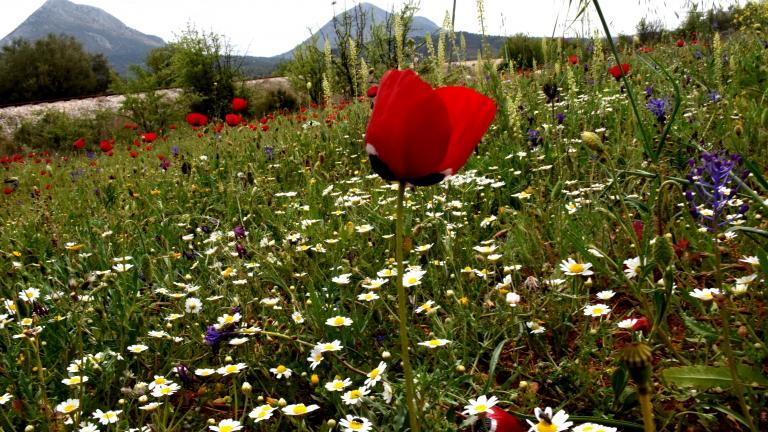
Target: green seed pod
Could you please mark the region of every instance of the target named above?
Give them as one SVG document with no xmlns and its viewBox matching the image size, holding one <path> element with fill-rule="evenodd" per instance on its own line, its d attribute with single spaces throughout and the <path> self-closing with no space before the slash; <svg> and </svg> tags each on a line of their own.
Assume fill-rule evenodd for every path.
<svg viewBox="0 0 768 432">
<path fill-rule="evenodd" d="M 654 261 L 661 269 L 665 269 L 671 264 L 674 257 L 674 253 L 669 234 L 657 238 L 653 246 L 653 257 Z"/>
</svg>

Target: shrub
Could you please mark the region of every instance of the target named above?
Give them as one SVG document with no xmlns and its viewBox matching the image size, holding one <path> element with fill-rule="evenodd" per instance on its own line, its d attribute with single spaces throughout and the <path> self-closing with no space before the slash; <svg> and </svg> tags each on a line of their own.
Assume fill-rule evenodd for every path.
<svg viewBox="0 0 768 432">
<path fill-rule="evenodd" d="M 0 82 L 0 102 L 9 103 L 79 96 L 100 93 L 108 88 L 110 77 L 110 70 L 106 59 L 102 54 L 92 55 L 84 51 L 81 43 L 71 36 L 49 34 L 46 38 L 38 40 L 33 43 L 23 39 L 16 39 L 11 44 L 4 47 L 0 53 L 0 74 L 3 78 Z"/>
<path fill-rule="evenodd" d="M 533 67 L 534 61 L 540 65 L 544 62 L 544 58 L 540 41 L 522 34 L 517 34 L 508 38 L 501 50 L 501 54 L 504 59 L 504 63 L 508 63 L 512 59 L 516 67 L 529 68 Z"/>
<path fill-rule="evenodd" d="M 73 150 L 73 142 L 80 137 L 84 138 L 86 143 L 86 149 L 96 150 L 100 140 L 114 135 L 111 131 L 122 131 L 122 120 L 114 111 L 99 111 L 90 116 L 72 117 L 60 111 L 49 110 L 33 118 L 24 119 L 13 135 L 13 140 L 17 145 L 27 149 L 44 149 L 50 151 L 67 152 Z"/>
</svg>

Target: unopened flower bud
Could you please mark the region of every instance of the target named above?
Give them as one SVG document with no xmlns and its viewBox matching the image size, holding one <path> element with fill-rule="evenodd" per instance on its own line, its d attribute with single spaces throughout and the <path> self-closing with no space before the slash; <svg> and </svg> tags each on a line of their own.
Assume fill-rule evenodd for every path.
<svg viewBox="0 0 768 432">
<path fill-rule="evenodd" d="M 391 353 L 388 351 L 383 351 L 381 355 L 383 359 L 389 359 L 391 357 Z"/>
<path fill-rule="evenodd" d="M 327 421 L 327 425 L 331 428 L 334 428 L 337 424 L 336 420 L 332 419 L 330 419 Z"/>
<path fill-rule="evenodd" d="M 278 406 L 283 407 L 287 406 L 287 402 L 284 398 L 280 398 L 278 401 Z"/>
<path fill-rule="evenodd" d="M 467 370 L 466 369 L 464 365 L 460 364 L 455 367 L 456 372 L 463 373 Z"/>
<path fill-rule="evenodd" d="M 242 392 L 246 395 L 250 395 L 252 392 L 252 388 L 251 384 L 246 381 L 246 382 L 243 383 L 241 388 Z"/>
</svg>

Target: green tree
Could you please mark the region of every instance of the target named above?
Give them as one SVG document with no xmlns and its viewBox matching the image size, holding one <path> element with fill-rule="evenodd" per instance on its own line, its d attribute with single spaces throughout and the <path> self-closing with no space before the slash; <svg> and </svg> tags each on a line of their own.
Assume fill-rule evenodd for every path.
<svg viewBox="0 0 768 432">
<path fill-rule="evenodd" d="M 0 102 L 7 103 L 88 95 L 102 92 L 108 88 L 111 72 L 106 58 L 99 54 L 94 55 L 87 53 L 76 39 L 70 36 L 49 34 L 48 36 L 33 43 L 23 39 L 17 39 L 3 48 L 0 54 Z"/>
</svg>

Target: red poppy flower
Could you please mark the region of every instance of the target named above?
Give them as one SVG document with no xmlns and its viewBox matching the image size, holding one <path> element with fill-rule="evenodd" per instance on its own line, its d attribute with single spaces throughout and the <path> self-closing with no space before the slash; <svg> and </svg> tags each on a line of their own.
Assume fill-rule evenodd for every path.
<svg viewBox="0 0 768 432">
<path fill-rule="evenodd" d="M 676 43 L 677 47 L 684 47 L 685 45 L 685 41 L 683 40 L 678 40 Z"/>
<path fill-rule="evenodd" d="M 244 111 L 247 107 L 249 102 L 245 99 L 235 97 L 232 101 L 232 107 L 233 111 L 237 112 Z"/>
<path fill-rule="evenodd" d="M 630 66 L 626 63 L 622 63 L 621 68 L 617 65 L 613 66 L 609 71 L 612 76 L 618 81 L 624 74 L 628 74 L 630 70 Z"/>
<path fill-rule="evenodd" d="M 136 151 L 130 151 L 130 156 L 131 158 L 135 158 L 139 156 L 139 153 Z"/>
<path fill-rule="evenodd" d="M 11 194 L 13 191 L 13 189 L 9 187 L 4 187 L 3 189 L 3 193 L 7 195 Z"/>
<path fill-rule="evenodd" d="M 378 89 L 376 102 L 365 135 L 366 149 L 371 161 L 372 169 L 385 180 L 405 182 L 415 185 L 431 185 L 439 182 L 445 177 L 456 173 L 464 164 L 495 117 L 496 106 L 493 100 L 466 87 L 446 87 L 435 89 L 421 79 L 411 70 L 390 70 L 384 74 Z"/>
<path fill-rule="evenodd" d="M 487 414 L 485 421 L 488 427 L 486 430 L 498 432 L 523 432 L 528 430 L 518 418 L 497 407 L 492 407 Z"/>
<path fill-rule="evenodd" d="M 642 47 L 638 50 L 642 53 L 649 53 L 653 51 L 653 48 L 649 47 Z"/>
<path fill-rule="evenodd" d="M 108 141 L 102 140 L 100 143 L 100 148 L 104 153 L 109 152 L 113 149 L 113 145 Z"/>
<path fill-rule="evenodd" d="M 142 135 L 142 138 L 145 142 L 150 143 L 155 141 L 157 137 L 157 134 L 155 133 L 149 132 L 151 133 L 146 133 Z"/>
<path fill-rule="evenodd" d="M 568 62 L 573 65 L 579 64 L 578 63 L 578 56 L 574 55 L 570 55 L 568 58 Z"/>
<path fill-rule="evenodd" d="M 646 334 L 652 329 L 652 325 L 648 319 L 648 318 L 644 316 L 640 316 L 639 318 L 636 318 L 636 322 L 633 324 L 632 329 L 634 331 L 641 331 Z"/>
<path fill-rule="evenodd" d="M 228 126 L 236 126 L 240 124 L 243 120 L 241 116 L 236 114 L 228 114 L 225 116 L 225 120 Z"/>
<path fill-rule="evenodd" d="M 80 137 L 73 143 L 73 146 L 74 148 L 79 150 L 84 148 L 85 144 L 84 138 Z"/>
<path fill-rule="evenodd" d="M 367 97 L 372 98 L 376 96 L 378 91 L 378 86 L 375 85 L 368 88 L 367 93 Z"/>
<path fill-rule="evenodd" d="M 205 115 L 198 113 L 192 113 L 187 114 L 186 118 L 186 122 L 190 125 L 194 127 L 199 127 L 207 125 L 209 119 Z"/>
</svg>

